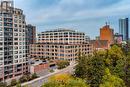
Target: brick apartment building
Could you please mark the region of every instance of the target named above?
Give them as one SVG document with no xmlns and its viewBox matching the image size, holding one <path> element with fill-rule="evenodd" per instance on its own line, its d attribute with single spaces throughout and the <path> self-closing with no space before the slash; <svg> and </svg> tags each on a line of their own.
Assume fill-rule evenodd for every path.
<svg viewBox="0 0 130 87">
<path fill-rule="evenodd" d="M 80 52 L 85 54 L 86 55 L 91 55 L 93 53 L 93 49 L 92 45 L 86 42 L 86 40 L 85 33 L 79 32 L 73 30 L 65 29 L 59 29 L 55 30 L 42 32 L 39 34 L 38 35 L 38 43 L 34 44 L 31 44 L 30 47 L 30 57 L 33 58 L 40 59 L 38 58 L 43 59 L 49 59 L 64 60 L 75 61 L 78 56 L 79 51 Z"/>
</svg>

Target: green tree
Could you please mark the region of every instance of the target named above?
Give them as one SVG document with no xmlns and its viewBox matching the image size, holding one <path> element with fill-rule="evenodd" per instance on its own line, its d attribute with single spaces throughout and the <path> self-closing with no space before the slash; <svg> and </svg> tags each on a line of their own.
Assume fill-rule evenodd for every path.
<svg viewBox="0 0 130 87">
<path fill-rule="evenodd" d="M 75 68 L 75 73 L 76 77 L 78 77 L 84 79 L 86 78 L 87 71 L 85 70 L 87 70 L 87 66 L 86 66 L 88 61 L 90 57 L 88 57 L 84 55 L 82 55 L 80 54 L 78 59 L 78 63 Z"/>
<path fill-rule="evenodd" d="M 17 84 L 17 80 L 16 79 L 12 79 L 11 82 L 11 86 L 15 86 Z"/>
<path fill-rule="evenodd" d="M 101 82 L 102 77 L 104 74 L 105 64 L 104 60 L 105 62 L 104 56 L 105 58 L 104 52 L 101 52 L 97 53 L 97 52 L 93 55 L 95 56 L 88 56 L 82 55 L 82 56 L 80 55 L 79 57 L 78 64 L 75 68 L 75 76 L 83 79 L 86 79 L 86 82 L 92 86 L 93 87 L 98 87 Z"/>
<path fill-rule="evenodd" d="M 28 81 L 26 77 L 26 75 L 24 75 L 19 79 L 20 83 L 24 83 L 24 82 Z"/>
<path fill-rule="evenodd" d="M 5 82 L 0 82 L 0 87 L 7 87 L 7 83 Z"/>
<path fill-rule="evenodd" d="M 105 76 L 104 74 L 102 81 L 102 85 L 101 83 L 99 87 L 126 87 L 124 81 L 121 79 L 113 75 L 112 76 L 108 68 L 106 68 L 105 71 Z"/>
<path fill-rule="evenodd" d="M 116 45 L 115 45 L 111 47 L 112 48 L 108 50 L 108 56 L 107 57 L 110 62 L 108 65 L 108 67 L 113 75 L 116 75 L 123 79 L 125 75 L 125 70 L 124 72 L 125 69 L 126 57 L 121 49 L 121 48 Z"/>
<path fill-rule="evenodd" d="M 57 62 L 58 69 L 62 69 L 67 67 L 68 65 L 69 67 L 69 62 L 65 60 L 61 60 Z"/>
<path fill-rule="evenodd" d="M 22 87 L 19 81 L 16 85 L 16 87 Z"/>
<path fill-rule="evenodd" d="M 38 78 L 37 74 L 35 73 L 33 74 L 32 74 L 31 78 L 33 79 Z"/>
<path fill-rule="evenodd" d="M 125 65 L 125 70 L 124 68 L 125 72 L 124 80 L 127 86 L 130 87 L 130 82 L 129 84 L 130 80 L 130 51 L 129 53 L 128 51 L 126 60 Z"/>
<path fill-rule="evenodd" d="M 86 85 L 85 81 L 78 78 L 74 78 L 67 74 L 59 74 L 61 75 L 56 75 L 50 78 L 49 82 L 45 83 L 42 87 L 88 87 L 90 86 Z"/>
</svg>

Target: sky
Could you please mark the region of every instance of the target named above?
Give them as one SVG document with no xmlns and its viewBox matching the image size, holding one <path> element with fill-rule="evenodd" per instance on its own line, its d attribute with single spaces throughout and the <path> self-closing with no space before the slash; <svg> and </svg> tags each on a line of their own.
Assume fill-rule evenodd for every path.
<svg viewBox="0 0 130 87">
<path fill-rule="evenodd" d="M 116 34 L 116 31 L 117 33 L 119 29 L 118 24 L 119 18 L 123 18 L 128 17 L 130 16 L 130 0 L 14 0 L 15 6 L 15 7 L 23 9 L 24 13 L 26 16 L 27 23 L 30 24 L 35 25 L 37 28 L 37 32 L 43 32 L 41 31 L 51 30 L 59 28 L 64 28 L 71 29 L 79 31 L 84 32 L 89 36 L 94 39 L 96 37 L 94 36 L 99 36 L 99 32 L 101 27 L 105 25 L 105 24 L 107 21 L 114 30 Z"/>
</svg>

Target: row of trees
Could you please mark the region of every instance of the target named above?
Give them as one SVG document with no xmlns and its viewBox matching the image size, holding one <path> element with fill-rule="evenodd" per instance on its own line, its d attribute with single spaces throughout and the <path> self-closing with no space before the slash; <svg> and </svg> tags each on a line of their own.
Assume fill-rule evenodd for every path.
<svg viewBox="0 0 130 87">
<path fill-rule="evenodd" d="M 16 86 L 17 87 L 21 87 L 21 83 L 22 83 L 33 80 L 34 79 L 38 78 L 37 74 L 35 73 L 31 75 L 28 75 L 30 74 L 24 75 L 18 80 L 20 81 L 15 80 L 17 79 L 12 79 L 11 84 L 10 82 L 10 86 L 9 84 L 8 86 L 6 82 L 0 82 L 0 87 L 11 87 Z"/>
<path fill-rule="evenodd" d="M 90 85 L 92 87 L 126 87 L 130 87 L 129 80 L 130 82 L 130 53 L 127 53 L 127 56 L 122 49 L 123 48 L 116 46 L 118 45 L 115 45 L 111 47 L 111 49 L 103 51 L 94 52 L 94 55 L 92 56 L 87 56 L 79 54 L 79 57 L 78 64 L 75 69 L 75 76 L 86 80 L 86 83 Z M 126 86 L 125 85 L 126 83 Z"/>
</svg>

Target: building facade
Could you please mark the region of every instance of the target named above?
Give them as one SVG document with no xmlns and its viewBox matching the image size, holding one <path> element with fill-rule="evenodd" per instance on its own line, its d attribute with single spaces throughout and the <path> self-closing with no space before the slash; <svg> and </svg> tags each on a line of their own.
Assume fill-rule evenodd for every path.
<svg viewBox="0 0 130 87">
<path fill-rule="evenodd" d="M 38 76 L 42 76 L 46 74 L 49 74 L 49 70 L 50 68 L 49 63 L 41 61 L 42 60 L 36 60 L 38 61 L 31 62 L 30 69 L 30 73 L 32 74 L 36 73 Z"/>
<path fill-rule="evenodd" d="M 38 43 L 36 44 L 32 44 L 30 48 L 30 57 L 34 59 L 49 59 L 58 60 L 62 60 L 75 61 L 77 59 L 79 52 L 83 53 L 84 54 L 91 55 L 93 50 L 92 47 L 92 45 L 88 44 L 55 44 L 51 43 L 53 44 Z"/>
<path fill-rule="evenodd" d="M 76 44 L 85 43 L 86 41 L 85 33 L 79 32 L 73 31 L 75 30 L 62 29 L 59 29 L 55 30 L 42 32 L 38 34 L 38 43 L 54 43 L 69 44 Z"/>
<path fill-rule="evenodd" d="M 106 24 L 106 25 L 101 28 L 100 31 L 100 40 L 108 40 L 109 45 L 110 44 L 113 44 L 114 42 L 114 30 L 110 28 L 110 26 Z"/>
<path fill-rule="evenodd" d="M 92 44 L 91 46 L 88 42 L 87 44 L 86 38 L 84 33 L 75 31 L 74 30 L 60 29 L 59 30 L 49 31 L 43 32 L 39 34 L 38 35 L 38 43 L 34 44 L 31 44 L 30 47 L 30 57 L 36 59 L 34 58 L 38 59 L 37 58 L 43 59 L 47 59 L 62 60 L 75 61 L 77 59 L 78 55 L 79 52 L 83 53 L 87 55 L 91 55 L 93 53 Z"/>
<path fill-rule="evenodd" d="M 24 15 L 22 10 L 17 8 L 14 8 L 13 5 L 13 1 L 7 1 L 2 0 L 0 3 L 0 80 L 5 80 L 9 78 L 12 78 L 23 74 L 28 72 L 28 59 L 26 51 L 27 51 L 26 46 L 26 26 L 25 15 Z"/>
<path fill-rule="evenodd" d="M 109 45 L 108 40 L 92 40 L 89 42 L 93 45 L 93 49 L 97 51 L 101 50 L 105 50 L 110 48 L 110 43 Z"/>
<path fill-rule="evenodd" d="M 119 34 L 123 35 L 123 40 L 125 41 L 129 40 L 129 19 L 127 18 L 121 18 L 123 19 L 119 19 Z"/>
<path fill-rule="evenodd" d="M 30 51 L 29 53 L 30 49 L 29 51 L 30 44 L 32 44 L 36 43 L 36 26 L 34 26 L 30 24 L 26 25 L 26 49 L 27 49 L 26 53 L 29 55 Z M 30 56 L 28 56 L 28 57 L 29 57 Z"/>
<path fill-rule="evenodd" d="M 29 44 L 33 44 L 36 43 L 36 26 L 30 25 L 32 24 L 30 24 L 26 25 L 28 40 Z"/>
<path fill-rule="evenodd" d="M 123 40 L 123 35 L 121 35 L 117 33 L 114 35 L 114 43 L 117 44 L 121 44 Z"/>
</svg>

